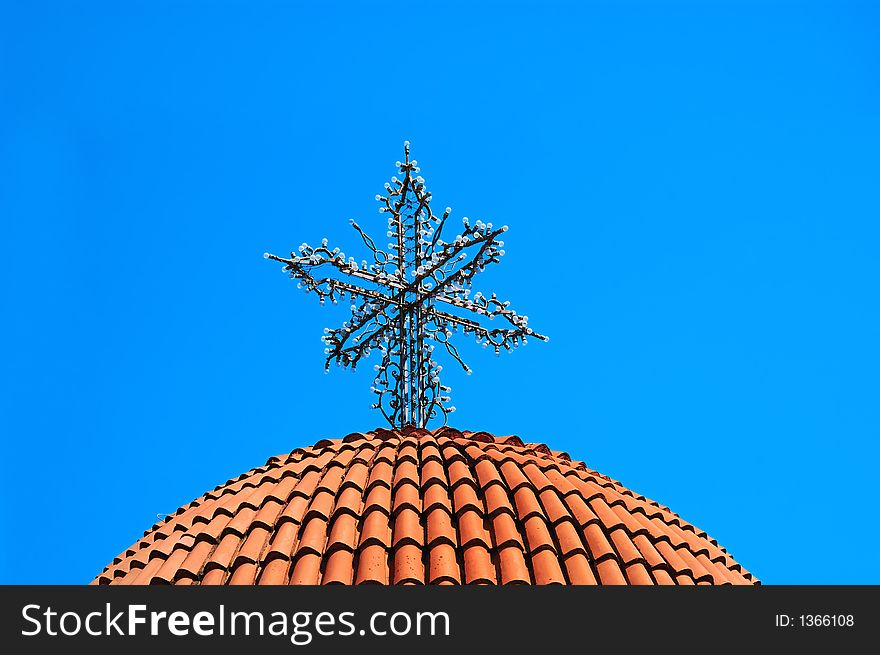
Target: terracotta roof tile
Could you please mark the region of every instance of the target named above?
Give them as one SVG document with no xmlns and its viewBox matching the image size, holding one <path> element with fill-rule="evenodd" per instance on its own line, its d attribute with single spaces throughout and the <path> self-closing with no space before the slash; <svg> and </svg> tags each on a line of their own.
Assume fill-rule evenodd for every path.
<svg viewBox="0 0 880 655">
<path fill-rule="evenodd" d="M 313 551 L 307 551 L 298 555 L 291 575 L 290 584 L 299 585 L 315 585 L 319 584 L 321 571 L 322 555 Z"/>
<path fill-rule="evenodd" d="M 445 489 L 449 486 L 444 465 L 437 459 L 430 459 L 423 462 L 421 469 L 421 484 L 422 488 L 427 488 L 433 483 L 441 484 Z"/>
<path fill-rule="evenodd" d="M 373 544 L 377 544 L 386 549 L 391 546 L 391 527 L 388 514 L 385 508 L 374 505 L 365 510 L 360 536 L 359 547 L 364 547 Z"/>
<path fill-rule="evenodd" d="M 653 569 L 652 572 L 655 580 L 658 585 L 675 585 L 676 582 L 665 569 Z"/>
<path fill-rule="evenodd" d="M 393 490 L 392 514 L 398 514 L 403 510 L 407 509 L 420 513 L 422 508 L 422 504 L 418 487 L 413 480 L 403 479 Z"/>
<path fill-rule="evenodd" d="M 160 556 L 164 559 L 170 556 L 171 552 L 178 547 L 188 548 L 192 545 L 193 541 L 192 535 L 178 532 L 158 541 L 152 547 L 150 557 Z"/>
<path fill-rule="evenodd" d="M 500 484 L 493 484 L 483 489 L 484 507 L 488 516 L 493 517 L 500 513 L 505 512 L 513 516 L 516 510 L 511 503 L 507 490 Z"/>
<path fill-rule="evenodd" d="M 369 490 L 364 501 L 363 508 L 364 513 L 374 508 L 378 508 L 390 515 L 391 511 L 391 492 L 390 483 L 386 484 L 384 480 L 380 480 L 367 486 Z"/>
<path fill-rule="evenodd" d="M 589 507 L 585 500 L 575 492 L 564 497 L 565 503 L 578 524 L 583 528 L 593 523 L 599 523 L 599 519 Z"/>
<path fill-rule="evenodd" d="M 164 564 L 165 560 L 162 558 L 156 557 L 149 560 L 145 567 L 140 570 L 132 581 L 132 584 L 143 585 L 151 584 L 154 576 Z"/>
<path fill-rule="evenodd" d="M 298 553 L 309 552 L 320 555 L 324 552 L 324 548 L 327 538 L 328 525 L 326 518 L 316 513 L 312 518 L 306 520 L 301 528 L 298 546 Z"/>
<path fill-rule="evenodd" d="M 337 549 L 329 554 L 327 558 L 323 576 L 321 580 L 322 584 L 343 584 L 348 585 L 352 584 L 353 578 L 353 570 L 354 554 L 353 550 Z"/>
<path fill-rule="evenodd" d="M 525 543 L 512 513 L 497 513 L 491 520 L 492 529 L 493 545 L 496 549 L 500 549 L 512 544 L 521 550 L 525 550 Z"/>
<path fill-rule="evenodd" d="M 223 537 L 208 559 L 205 569 L 208 570 L 216 568 L 223 569 L 228 569 L 232 561 L 234 555 L 239 546 L 240 542 L 240 537 L 232 532 Z"/>
<path fill-rule="evenodd" d="M 392 487 L 395 488 L 403 484 L 416 485 L 419 478 L 419 469 L 418 464 L 410 459 L 398 459 L 395 467 Z"/>
<path fill-rule="evenodd" d="M 256 577 L 258 573 L 257 565 L 255 563 L 248 562 L 237 565 L 229 580 L 229 585 L 252 585 L 256 583 Z"/>
<path fill-rule="evenodd" d="M 191 551 L 188 552 L 186 557 L 179 567 L 180 574 L 185 577 L 189 577 L 195 580 L 200 578 L 201 573 L 209 556 L 213 549 L 212 543 L 208 541 L 198 541 Z"/>
<path fill-rule="evenodd" d="M 564 559 L 564 564 L 570 584 L 581 585 L 596 585 L 598 582 L 586 556 L 582 553 L 576 552 Z"/>
<path fill-rule="evenodd" d="M 298 448 L 213 489 L 153 526 L 138 542 L 118 556 L 93 582 L 97 584 L 567 584 L 757 584 L 757 580 L 706 534 L 665 508 L 542 443 L 524 443 L 517 437 L 495 437 L 487 433 L 442 428 L 435 431 L 412 429 L 353 433 L 340 440 L 324 439 L 311 448 Z"/>
<path fill-rule="evenodd" d="M 496 574 L 494 565 L 491 558 L 490 549 L 485 543 L 473 543 L 469 546 L 464 547 L 464 561 L 465 583 L 470 584 L 494 584 L 496 581 Z"/>
<path fill-rule="evenodd" d="M 476 511 L 482 513 L 484 510 L 484 505 L 482 501 L 479 497 L 475 488 L 469 484 L 464 483 L 457 486 L 452 493 L 454 514 L 459 515 L 467 510 Z"/>
<path fill-rule="evenodd" d="M 256 516 L 256 511 L 252 508 L 248 506 L 243 506 L 231 519 L 224 529 L 223 534 L 234 534 L 239 537 L 243 537 L 253 523 Z"/>
<path fill-rule="evenodd" d="M 618 561 L 614 559 L 606 559 L 596 564 L 596 566 L 599 577 L 600 583 L 604 585 L 623 585 L 628 583 L 621 569 Z"/>
<path fill-rule="evenodd" d="M 556 550 L 555 545 L 546 521 L 542 515 L 532 515 L 523 522 L 526 535 L 527 547 L 528 551 L 533 555 L 544 550 L 549 550 L 555 554 Z"/>
<path fill-rule="evenodd" d="M 681 548 L 675 552 L 686 564 L 688 568 L 692 573 L 692 576 L 696 582 L 706 581 L 710 583 L 714 583 L 714 577 L 712 573 L 705 568 L 687 548 Z"/>
<path fill-rule="evenodd" d="M 514 493 L 514 504 L 519 518 L 523 521 L 534 516 L 544 517 L 543 509 L 532 487 L 524 486 L 517 489 Z"/>
<path fill-rule="evenodd" d="M 293 553 L 298 531 L 298 524 L 294 522 L 289 521 L 280 524 L 275 532 L 273 536 L 265 558 L 267 562 L 279 558 L 289 562 Z"/>
<path fill-rule="evenodd" d="M 269 497 L 259 509 L 254 517 L 254 525 L 259 525 L 271 531 L 274 527 L 286 503 L 278 500 L 274 497 Z"/>
<path fill-rule="evenodd" d="M 509 545 L 499 550 L 499 565 L 502 584 L 516 584 L 518 583 L 527 584 L 531 583 L 531 575 L 525 560 L 523 552 L 520 548 L 514 545 Z"/>
<path fill-rule="evenodd" d="M 585 537 L 590 553 L 591 558 L 597 562 L 609 558 L 615 558 L 616 555 L 607 536 L 601 527 L 596 523 L 590 523 L 584 530 Z"/>
<path fill-rule="evenodd" d="M 188 556 L 190 551 L 182 549 L 177 549 L 166 559 L 153 578 L 153 582 L 162 582 L 168 584 L 173 583 L 178 576 L 181 575 L 181 566 Z"/>
<path fill-rule="evenodd" d="M 531 561 L 534 580 L 535 584 L 565 584 L 566 581 L 560 565 L 560 560 L 552 550 L 543 550 L 532 554 Z"/>
<path fill-rule="evenodd" d="M 626 578 L 631 585 L 651 585 L 655 584 L 653 579 L 644 564 L 640 562 L 634 562 L 634 563 L 627 565 L 625 571 Z"/>
<path fill-rule="evenodd" d="M 354 517 L 358 516 L 362 513 L 363 501 L 363 491 L 354 485 L 343 485 L 342 490 L 338 495 L 336 499 L 332 516 L 336 517 L 342 514 L 348 514 Z"/>
<path fill-rule="evenodd" d="M 648 567 L 652 569 L 661 568 L 668 568 L 668 563 L 657 550 L 649 538 L 645 534 L 640 534 L 633 537 L 633 542 L 638 549 L 640 554 Z"/>
<path fill-rule="evenodd" d="M 434 484 L 426 488 L 423 488 L 423 507 L 425 513 L 430 513 L 434 508 L 439 508 L 452 515 L 452 504 L 448 488 L 439 484 Z"/>
<path fill-rule="evenodd" d="M 625 529 L 630 536 L 634 536 L 640 534 L 647 534 L 648 532 L 647 528 L 636 519 L 633 516 L 631 512 L 626 509 L 626 505 L 622 503 L 611 506 L 612 511 L 616 514 L 621 521 Z"/>
<path fill-rule="evenodd" d="M 672 571 L 679 574 L 686 573 L 689 577 L 694 578 L 694 573 L 689 564 L 680 556 L 678 551 L 671 546 L 668 541 L 660 541 L 655 544 L 658 551 L 663 557 L 670 567 Z"/>
<path fill-rule="evenodd" d="M 491 485 L 495 484 L 499 486 L 503 486 L 503 481 L 497 467 L 490 459 L 486 458 L 477 462 L 474 467 L 480 488 L 485 491 Z"/>
<path fill-rule="evenodd" d="M 351 486 L 361 491 L 365 491 L 369 475 L 369 462 L 362 460 L 356 460 L 349 468 L 345 475 L 342 486 L 344 487 Z"/>
<path fill-rule="evenodd" d="M 388 565 L 388 549 L 380 544 L 368 542 L 367 544 L 360 547 L 357 555 L 356 578 L 356 584 L 372 583 L 385 584 L 389 584 Z"/>
<path fill-rule="evenodd" d="M 223 585 L 226 578 L 226 570 L 219 568 L 215 568 L 205 573 L 205 574 L 201 579 L 200 584 L 205 585 Z"/>
<path fill-rule="evenodd" d="M 455 489 L 464 484 L 468 485 L 474 489 L 478 488 L 476 481 L 467 463 L 461 459 L 454 459 L 447 467 L 449 483 L 450 488 Z"/>
<path fill-rule="evenodd" d="M 331 553 L 338 549 L 343 549 L 353 553 L 358 543 L 358 518 L 350 513 L 345 512 L 338 515 L 333 521 L 328 540 L 327 547 L 327 551 Z"/>
<path fill-rule="evenodd" d="M 559 547 L 559 552 L 564 558 L 578 552 L 586 555 L 586 550 L 582 538 L 582 534 L 574 524 L 570 521 L 560 521 L 554 527 L 555 537 Z"/>
<path fill-rule="evenodd" d="M 459 543 L 464 548 L 474 545 L 480 546 L 489 549 L 491 545 L 490 537 L 485 527 L 484 520 L 482 516 L 475 510 L 469 507 L 458 516 L 458 521 Z"/>
<path fill-rule="evenodd" d="M 439 447 L 439 441 L 431 435 L 422 440 L 421 447 L 421 462 L 426 463 L 432 459 L 442 463 L 443 459 Z"/>
<path fill-rule="evenodd" d="M 388 460 L 383 457 L 377 457 L 370 471 L 367 483 L 367 489 L 371 489 L 376 485 L 386 486 L 390 491 L 394 473 L 393 462 Z"/>
<path fill-rule="evenodd" d="M 420 521 L 420 512 L 410 505 L 406 505 L 395 515 L 392 530 L 392 547 L 397 548 L 405 544 L 410 544 L 420 548 L 423 544 L 424 538 L 424 530 Z"/>
<path fill-rule="evenodd" d="M 460 583 L 460 567 L 456 555 L 456 550 L 452 545 L 444 543 L 439 543 L 432 547 L 429 554 L 429 572 L 428 583 L 435 584 L 443 581 L 450 582 Z"/>
<path fill-rule="evenodd" d="M 408 542 L 395 548 L 393 560 L 393 576 L 392 583 L 397 584 L 411 583 L 424 584 L 424 566 L 422 560 L 422 547 L 413 543 Z"/>
<path fill-rule="evenodd" d="M 542 490 L 539 494 L 539 498 L 545 514 L 553 525 L 563 521 L 569 521 L 574 522 L 574 519 L 568 510 L 560 494 L 554 488 L 549 488 Z"/>
<path fill-rule="evenodd" d="M 278 519 L 279 526 L 285 522 L 291 522 L 298 525 L 302 522 L 309 504 L 310 497 L 294 494 L 282 512 Z"/>
<path fill-rule="evenodd" d="M 618 527 L 622 527 L 624 524 L 620 517 L 609 507 L 604 498 L 596 497 L 587 502 L 597 516 L 605 529 L 609 533 Z"/>
<path fill-rule="evenodd" d="M 243 562 L 254 563 L 260 562 L 262 554 L 268 542 L 269 534 L 269 530 L 262 526 L 255 524 L 253 528 L 242 543 L 234 560 L 233 567 Z"/>
<path fill-rule="evenodd" d="M 452 522 L 452 515 L 444 508 L 436 507 L 427 514 L 427 522 L 426 529 L 427 545 L 432 545 L 439 542 L 444 542 L 454 547 L 458 542 L 456 530 Z"/>
<path fill-rule="evenodd" d="M 529 482 L 522 470 L 512 459 L 504 459 L 500 464 L 500 469 L 503 477 L 507 484 L 509 489 L 514 492 L 523 487 L 528 488 Z"/>
<path fill-rule="evenodd" d="M 261 585 L 284 585 L 288 584 L 290 563 L 285 559 L 274 559 L 267 562 L 262 569 L 258 582 Z"/>
<path fill-rule="evenodd" d="M 617 553 L 618 558 L 623 564 L 628 565 L 635 562 L 644 562 L 644 557 L 623 528 L 619 528 L 611 532 L 611 540 Z"/>
</svg>

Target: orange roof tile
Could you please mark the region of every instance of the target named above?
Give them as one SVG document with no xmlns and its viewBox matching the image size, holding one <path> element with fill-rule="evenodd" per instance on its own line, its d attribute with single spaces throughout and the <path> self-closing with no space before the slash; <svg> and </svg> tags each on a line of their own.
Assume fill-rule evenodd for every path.
<svg viewBox="0 0 880 655">
<path fill-rule="evenodd" d="M 314 447 L 294 450 L 221 485 L 164 519 L 105 568 L 92 584 L 579 584 L 758 584 L 757 580 L 705 533 L 663 507 L 544 444 L 525 443 L 516 436 L 501 437 L 446 428 L 433 431 L 411 428 L 400 431 L 381 429 L 365 434 L 353 433 L 340 440 L 321 440 Z"/>
</svg>

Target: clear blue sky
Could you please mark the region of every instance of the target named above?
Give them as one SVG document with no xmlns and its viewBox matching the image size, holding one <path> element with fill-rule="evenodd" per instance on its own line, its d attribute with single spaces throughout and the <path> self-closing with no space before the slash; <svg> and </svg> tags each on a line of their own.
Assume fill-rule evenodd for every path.
<svg viewBox="0 0 880 655">
<path fill-rule="evenodd" d="M 49 3 L 5 2 L 0 17 L 0 182 L 2 323 L 0 583 L 86 583 L 163 514 L 277 453 L 382 425 L 370 406 L 370 371 L 322 373 L 322 328 L 342 321 L 346 311 L 320 307 L 260 256 L 328 237 L 350 254 L 361 253 L 349 217 L 381 237 L 385 228 L 374 201 L 408 138 L 437 203 L 463 215 L 509 225 L 505 260 L 476 285 L 507 298 L 552 340 L 500 358 L 468 344 L 462 350 L 476 372 L 469 378 L 446 366 L 458 412 L 450 424 L 548 443 L 665 505 L 705 530 L 766 583 L 880 583 L 876 513 L 880 418 L 880 194 L 880 13 L 868 3 L 604 2 L 517 4 L 380 3 L 212 2 Z"/>
</svg>

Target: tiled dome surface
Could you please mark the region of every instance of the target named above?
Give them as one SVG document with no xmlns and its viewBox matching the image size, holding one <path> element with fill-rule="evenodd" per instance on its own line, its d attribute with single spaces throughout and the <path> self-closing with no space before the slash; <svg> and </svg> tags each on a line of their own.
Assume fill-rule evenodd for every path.
<svg viewBox="0 0 880 655">
<path fill-rule="evenodd" d="M 664 508 L 543 444 L 523 444 L 520 439 L 444 428 L 434 431 L 418 429 L 358 433 L 279 456 L 200 497 L 156 525 L 108 566 L 91 584 L 325 584 L 329 583 L 432 584 L 487 583 L 656 584 L 758 584 L 757 580 L 703 532 Z"/>
</svg>

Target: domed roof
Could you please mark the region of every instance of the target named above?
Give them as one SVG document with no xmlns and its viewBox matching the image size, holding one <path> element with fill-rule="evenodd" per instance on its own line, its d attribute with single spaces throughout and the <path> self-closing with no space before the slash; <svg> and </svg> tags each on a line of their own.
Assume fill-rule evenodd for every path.
<svg viewBox="0 0 880 655">
<path fill-rule="evenodd" d="M 546 445 L 525 443 L 515 436 L 501 437 L 446 428 L 434 431 L 409 427 L 401 431 L 382 429 L 329 440 L 280 456 L 210 491 L 155 525 L 101 573 L 91 584 L 470 584 L 759 584 L 714 539 L 665 508 Z"/>
</svg>

